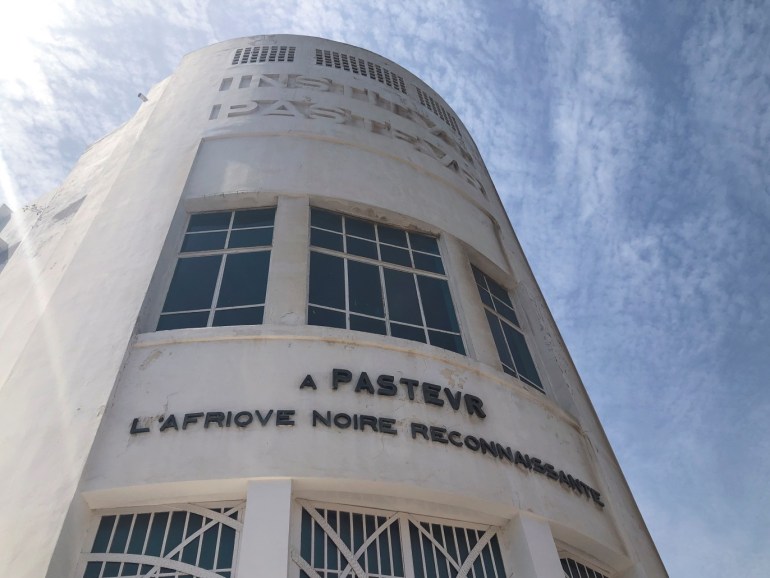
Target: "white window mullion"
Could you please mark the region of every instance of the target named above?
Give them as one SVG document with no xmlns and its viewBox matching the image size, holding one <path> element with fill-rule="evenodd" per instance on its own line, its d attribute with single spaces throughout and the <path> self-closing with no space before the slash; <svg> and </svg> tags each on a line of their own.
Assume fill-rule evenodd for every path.
<svg viewBox="0 0 770 578">
<path fill-rule="evenodd" d="M 399 531 L 401 539 L 402 553 L 402 561 L 405 578 L 415 578 L 414 569 L 414 560 L 411 545 L 411 537 L 409 527 L 409 520 L 407 516 L 403 514 L 399 514 Z"/>
</svg>

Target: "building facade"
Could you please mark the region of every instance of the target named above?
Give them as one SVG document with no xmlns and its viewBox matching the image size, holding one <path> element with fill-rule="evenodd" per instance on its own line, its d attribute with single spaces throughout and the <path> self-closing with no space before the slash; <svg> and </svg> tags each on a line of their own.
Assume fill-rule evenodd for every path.
<svg viewBox="0 0 770 578">
<path fill-rule="evenodd" d="M 2 429 L 2 564 L 5 575 L 23 577 L 234 577 L 351 578 L 658 577 L 666 574 L 605 435 L 540 293 L 477 148 L 458 116 L 428 85 L 398 65 L 366 50 L 317 38 L 282 35 L 234 39 L 189 54 L 174 74 L 153 89 L 133 119 L 88 149 L 62 186 L 37 204 L 20 241 L 6 244 L 0 279 L 0 422 Z"/>
</svg>

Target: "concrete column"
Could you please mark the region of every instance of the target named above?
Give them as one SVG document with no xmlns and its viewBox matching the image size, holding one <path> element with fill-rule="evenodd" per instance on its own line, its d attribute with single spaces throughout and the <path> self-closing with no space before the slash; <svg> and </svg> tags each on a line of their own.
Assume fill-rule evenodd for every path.
<svg viewBox="0 0 770 578">
<path fill-rule="evenodd" d="M 442 237 L 442 252 L 453 296 L 456 300 L 455 306 L 468 355 L 497 369 L 501 368 L 496 348 L 485 315 L 482 303 L 476 286 L 468 256 L 459 240 L 445 233 Z"/>
<path fill-rule="evenodd" d="M 279 197 L 276 211 L 273 244 L 266 296 L 266 306 L 264 318 L 264 325 L 277 324 L 297 326 L 306 324 L 309 253 L 309 198 Z"/>
<path fill-rule="evenodd" d="M 238 578 L 264 577 L 279 578 L 287 577 L 288 570 L 290 529 L 290 519 L 292 488 L 290 479 L 270 479 L 262 481 L 251 481 L 248 485 L 244 521 L 239 550 L 237 572 Z"/>
<path fill-rule="evenodd" d="M 510 559 L 505 561 L 509 574 L 519 578 L 563 578 L 564 574 L 560 563 L 558 554 L 550 528 L 546 522 L 525 513 L 521 513 L 507 525 L 507 532 L 510 545 Z"/>
</svg>

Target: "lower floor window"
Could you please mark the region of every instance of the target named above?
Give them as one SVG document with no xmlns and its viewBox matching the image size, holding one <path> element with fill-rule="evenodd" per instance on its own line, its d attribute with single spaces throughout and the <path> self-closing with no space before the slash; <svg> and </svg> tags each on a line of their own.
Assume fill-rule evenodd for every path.
<svg viewBox="0 0 770 578">
<path fill-rule="evenodd" d="M 329 509 L 301 501 L 301 524 L 299 540 L 299 552 L 293 551 L 292 559 L 299 568 L 301 578 L 388 578 L 505 578 L 506 575 L 496 528 L 465 523 L 450 524 L 446 521 L 401 513 L 357 508 Z"/>
<path fill-rule="evenodd" d="M 105 578 L 120 577 L 143 578 L 233 578 L 242 521 L 243 503 L 231 505 L 200 505 L 190 504 L 161 508 L 149 508 L 139 511 L 110 513 L 101 516 L 89 554 L 85 554 L 82 578 Z"/>
<path fill-rule="evenodd" d="M 563 569 L 565 578 L 607 578 L 607 576 L 584 565 L 570 558 L 562 557 L 560 561 Z"/>
</svg>

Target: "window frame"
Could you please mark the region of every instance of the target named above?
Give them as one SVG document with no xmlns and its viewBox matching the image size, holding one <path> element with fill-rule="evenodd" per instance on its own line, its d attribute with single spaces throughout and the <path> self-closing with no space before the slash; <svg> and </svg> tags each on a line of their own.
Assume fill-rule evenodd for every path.
<svg viewBox="0 0 770 578">
<path fill-rule="evenodd" d="M 499 364 L 503 372 L 544 394 L 546 393 L 535 358 L 532 354 L 533 349 L 530 345 L 530 339 L 517 314 L 515 304 L 510 292 L 501 284 L 496 281 L 493 276 L 489 275 L 481 268 L 471 261 L 472 277 L 474 286 L 487 322 L 486 326 L 491 334 Z M 523 342 L 537 378 L 537 382 L 522 374 L 518 369 L 513 347 L 503 329 L 503 323 L 519 334 Z M 501 357 L 499 351 L 499 345 L 490 321 L 490 316 L 494 317 L 503 332 L 502 337 L 511 360 L 511 368 Z M 501 302 L 503 307 L 508 308 L 516 321 L 512 321 L 494 307 L 489 305 L 482 296 L 481 289 L 485 289 L 494 305 L 496 299 Z M 508 303 L 503 302 L 490 287 L 490 282 L 495 284 L 507 297 Z M 485 287 L 481 286 L 479 282 L 479 275 L 485 280 Z"/>
<path fill-rule="evenodd" d="M 165 504 L 94 510 L 84 541 L 84 546 L 76 570 L 76 578 L 85 577 L 89 563 L 99 563 L 103 565 L 97 575 L 104 576 L 107 563 L 130 564 L 139 564 L 138 574 L 126 574 L 127 577 L 142 575 L 140 571 L 144 565 L 161 568 L 170 566 L 163 564 L 179 565 L 187 546 L 197 543 L 196 564 L 200 564 L 200 556 L 203 548 L 202 539 L 206 522 L 190 536 L 185 537 L 190 514 L 198 514 L 210 521 L 216 519 L 204 513 L 220 507 L 224 511 L 218 516 L 231 518 L 229 522 L 219 522 L 218 526 L 227 525 L 234 530 L 232 560 L 229 569 L 221 568 L 209 570 L 196 566 L 190 566 L 201 572 L 190 574 L 189 569 L 177 568 L 172 570 L 178 575 L 198 575 L 213 578 L 222 578 L 221 572 L 229 572 L 230 578 L 236 578 L 238 571 L 238 564 L 246 504 L 246 500 Z M 92 552 L 102 520 L 106 517 L 116 516 L 106 549 L 109 549 L 117 528 L 117 516 L 133 516 L 123 551 L 128 550 L 136 519 L 139 514 L 168 514 L 168 518 L 162 538 L 160 556 L 153 556 L 146 553 L 152 526 L 148 525 L 142 545 L 142 554 L 137 554 L 102 552 Z M 182 512 L 186 515 L 180 543 L 164 554 L 172 517 L 174 512 Z M 218 558 L 222 537 L 222 530 L 218 527 L 214 554 L 215 560 L 214 567 L 218 567 Z M 180 561 L 165 557 L 178 550 Z M 236 514 L 236 518 L 232 518 L 232 514 Z M 185 547 L 186 540 L 190 540 Z"/>
<path fill-rule="evenodd" d="M 265 206 L 251 206 L 234 208 L 192 211 L 186 212 L 180 239 L 173 257 L 173 262 L 169 266 L 169 274 L 164 293 L 159 300 L 159 309 L 152 331 L 156 332 L 180 329 L 194 329 L 229 326 L 238 324 L 214 325 L 216 312 L 252 308 L 261 308 L 262 321 L 258 323 L 250 323 L 241 325 L 260 325 L 264 323 L 270 267 L 275 237 L 275 220 L 278 203 Z M 268 253 L 264 282 L 265 288 L 265 296 L 262 303 L 219 307 L 218 303 L 227 266 L 228 256 L 252 253 Z M 168 299 L 173 287 L 174 276 L 181 261 L 187 259 L 195 259 L 203 257 L 220 257 L 209 308 L 184 309 L 177 311 L 164 311 Z M 266 245 L 257 245 L 241 247 L 228 247 L 233 231 L 267 230 L 271 231 L 270 243 Z M 187 238 L 218 232 L 226 232 L 222 248 L 184 251 L 184 245 Z M 230 213 L 227 228 L 213 229 L 202 231 L 190 231 L 191 221 L 197 215 L 225 214 Z M 206 324 L 189 327 L 175 327 L 164 329 L 160 327 L 163 318 L 181 314 L 202 313 L 207 312 Z M 272 210 L 272 225 L 249 227 L 234 227 L 236 214 L 252 211 L 266 211 Z"/>
<path fill-rule="evenodd" d="M 308 245 L 309 261 L 307 279 L 307 325 L 342 328 L 338 325 L 318 325 L 310 321 L 311 307 L 343 315 L 346 330 L 359 331 L 387 337 L 394 337 L 434 346 L 460 355 L 469 356 L 466 341 L 463 337 L 461 320 L 456 307 L 449 275 L 441 249 L 441 237 L 396 225 L 381 223 L 342 212 L 328 209 L 322 206 L 310 205 L 308 228 L 310 233 Z M 316 303 L 311 300 L 312 263 L 313 253 L 341 259 L 343 263 L 342 281 L 344 285 L 343 308 Z M 351 306 L 350 284 L 350 262 L 360 263 L 377 268 L 383 315 L 382 317 L 353 310 Z M 387 270 L 410 275 L 414 286 L 421 324 L 392 318 L 391 311 L 394 303 L 388 298 Z M 456 331 L 430 326 L 420 283 L 420 277 L 438 280 L 444 283 L 450 306 L 445 312 L 448 316 L 449 324 L 456 326 Z M 339 235 L 343 247 L 339 250 L 312 244 L 313 229 L 322 233 Z M 339 217 L 341 221 L 340 231 L 313 224 L 313 210 Z M 352 328 L 351 316 L 360 317 L 383 323 L 385 332 L 379 333 Z M 349 238 L 372 243 L 377 257 L 367 257 L 348 251 Z M 397 249 L 406 251 L 412 264 L 408 266 L 382 259 L 382 247 Z M 348 220 L 365 222 L 374 228 L 374 238 L 370 239 L 348 232 Z M 405 247 L 381 240 L 380 226 L 402 232 L 406 241 Z M 393 335 L 392 324 L 422 331 L 424 341 Z M 415 255 L 437 259 L 442 272 L 415 267 Z M 431 341 L 431 332 L 442 334 L 460 344 L 460 350 L 447 348 Z M 413 247 L 412 236 L 429 238 L 436 242 L 436 253 Z"/>
<path fill-rule="evenodd" d="M 472 573 L 476 560 L 486 567 L 485 551 L 490 550 L 490 556 L 495 557 L 492 542 L 496 541 L 499 558 L 492 560 L 492 573 L 485 568 L 482 575 L 491 578 L 506 578 L 510 573 L 505 570 L 504 529 L 499 525 L 463 520 L 449 516 L 440 518 L 433 515 L 420 514 L 381 506 L 355 505 L 348 503 L 333 503 L 300 497 L 295 497 L 292 502 L 290 531 L 289 578 L 323 578 L 325 574 L 336 572 L 339 578 L 356 578 L 356 570 L 348 562 L 343 552 L 338 549 L 338 558 L 341 562 L 336 570 L 327 567 L 319 572 L 306 572 L 307 566 L 313 568 L 315 564 L 303 564 L 302 543 L 303 521 L 303 509 L 310 508 L 370 516 L 385 518 L 385 522 L 377 527 L 397 525 L 399 534 L 403 578 L 416 578 L 428 576 L 426 565 L 429 557 L 435 561 L 433 554 L 426 556 L 424 530 L 419 529 L 419 524 L 437 525 L 476 531 L 478 541 L 472 547 L 467 540 L 468 552 L 464 559 L 452 558 L 458 566 L 453 573 L 449 563 L 450 576 L 456 575 L 458 570 L 464 567 L 469 558 L 468 570 L 461 578 L 473 578 Z M 417 526 L 421 545 L 420 560 L 422 564 L 421 572 L 415 572 L 415 564 L 418 560 L 414 557 L 411 530 L 412 525 Z M 320 527 L 326 547 L 323 556 L 325 562 L 329 553 L 329 544 L 334 544 L 334 539 L 319 525 L 311 519 L 311 529 L 316 533 Z M 370 556 L 371 547 L 375 546 L 377 565 L 382 561 L 379 540 L 374 540 L 354 561 Z M 367 572 L 366 577 L 387 578 L 399 578 L 395 571 L 392 545 L 390 549 L 391 574 Z M 387 540 L 390 545 L 392 534 L 389 529 L 381 531 L 388 534 Z M 495 571 L 499 562 L 502 566 L 502 575 Z M 428 539 L 434 546 L 442 543 Z M 365 533 L 369 535 L 369 528 L 364 528 Z M 460 554 L 460 547 L 454 551 Z M 315 534 L 310 540 L 315 541 Z"/>
</svg>

